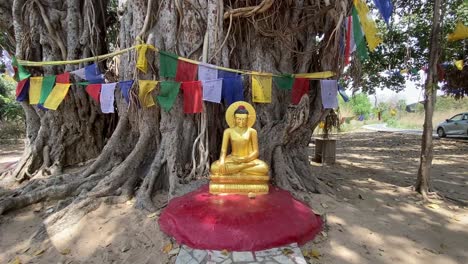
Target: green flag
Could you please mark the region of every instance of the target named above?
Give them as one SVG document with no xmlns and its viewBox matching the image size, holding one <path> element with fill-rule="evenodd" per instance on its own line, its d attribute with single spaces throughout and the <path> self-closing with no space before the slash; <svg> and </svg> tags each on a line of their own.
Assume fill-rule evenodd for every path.
<svg viewBox="0 0 468 264">
<path fill-rule="evenodd" d="M 275 76 L 274 75 L 273 80 L 275 84 L 279 89 L 286 90 L 291 90 L 294 82 L 294 78 L 292 75 L 288 74 L 283 74 L 280 76 Z"/>
<path fill-rule="evenodd" d="M 161 82 L 160 83 L 160 92 L 158 96 L 157 95 L 157 99 L 161 107 L 166 111 L 170 111 L 172 107 L 175 102 L 180 89 L 180 84 L 179 82 L 169 81 L 163 81 Z"/>
<path fill-rule="evenodd" d="M 20 81 L 30 77 L 31 75 L 23 66 L 18 63 L 16 57 L 14 56 L 12 56 L 12 65 L 17 67 L 18 71 L 17 77 Z"/>
<path fill-rule="evenodd" d="M 355 7 L 353 6 L 352 10 L 353 28 L 354 41 L 355 41 L 357 53 L 360 60 L 363 61 L 369 58 L 367 50 L 366 41 L 365 43 L 364 38 L 357 11 Z"/>
<path fill-rule="evenodd" d="M 160 57 L 160 77 L 173 78 L 177 77 L 176 76 L 177 68 L 178 56 L 174 54 L 167 52 L 163 51 L 159 51 Z"/>
<path fill-rule="evenodd" d="M 56 76 L 54 75 L 50 76 L 45 76 L 43 79 L 40 97 L 39 102 L 39 104 L 43 105 L 46 100 L 53 89 L 54 88 Z"/>
</svg>

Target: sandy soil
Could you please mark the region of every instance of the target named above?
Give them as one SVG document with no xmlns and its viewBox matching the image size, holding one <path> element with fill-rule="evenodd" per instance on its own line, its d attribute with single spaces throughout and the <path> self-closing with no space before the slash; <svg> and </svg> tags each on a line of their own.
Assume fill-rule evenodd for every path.
<svg viewBox="0 0 468 264">
<path fill-rule="evenodd" d="M 433 185 L 440 194 L 456 199 L 458 203 L 448 199 L 424 203 L 409 187 L 415 180 L 419 160 L 420 136 L 372 132 L 339 134 L 337 146 L 337 164 L 328 166 L 310 162 L 316 172 L 334 191 L 336 195 L 311 195 L 306 200 L 327 222 L 327 227 L 316 239 L 302 247 L 305 255 L 316 255 L 309 259 L 310 263 L 468 263 L 468 208 L 460 204 L 468 202 L 468 140 L 436 140 L 433 173 Z M 79 223 L 51 236 L 47 233 L 33 240 L 29 240 L 48 216 L 58 209 L 56 202 L 45 202 L 0 216 L 0 263 L 12 263 L 16 260 L 26 263 L 174 263 L 176 251 L 167 247 L 172 240 L 160 232 L 156 222 L 158 216 L 134 209 L 132 201 L 119 205 L 102 205 L 95 211 L 84 217 Z M 170 254 L 163 252 L 164 246 Z M 156 200 L 161 201 L 163 194 Z M 5 148 L 0 148 L 2 155 Z"/>
</svg>

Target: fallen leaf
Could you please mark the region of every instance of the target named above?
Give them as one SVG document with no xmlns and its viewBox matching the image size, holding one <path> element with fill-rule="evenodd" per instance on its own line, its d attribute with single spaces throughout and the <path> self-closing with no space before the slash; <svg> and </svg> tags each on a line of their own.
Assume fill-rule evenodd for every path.
<svg viewBox="0 0 468 264">
<path fill-rule="evenodd" d="M 147 214 L 147 218 L 153 218 L 157 216 L 157 212 L 153 212 L 155 213 L 152 213 L 148 215 Z"/>
<path fill-rule="evenodd" d="M 313 249 L 309 252 L 309 256 L 310 256 L 314 258 L 319 259 L 319 258 L 321 255 L 319 251 L 315 249 Z"/>
<path fill-rule="evenodd" d="M 324 208 L 328 208 L 328 205 L 325 203 L 321 203 L 322 207 Z"/>
<path fill-rule="evenodd" d="M 294 253 L 294 251 L 288 248 L 284 248 L 280 251 L 282 251 L 282 254 L 288 256 Z"/>
<path fill-rule="evenodd" d="M 327 233 L 326 233 L 323 231 L 321 231 L 321 235 L 326 238 L 328 236 Z"/>
<path fill-rule="evenodd" d="M 47 249 L 40 249 L 36 251 L 32 254 L 35 256 L 38 256 L 43 254 L 46 250 Z"/>
<path fill-rule="evenodd" d="M 167 254 L 171 251 L 173 247 L 172 243 L 169 243 L 165 245 L 162 251 Z"/>
<path fill-rule="evenodd" d="M 437 209 L 441 207 L 437 204 L 432 203 L 426 206 L 433 209 Z"/>
<path fill-rule="evenodd" d="M 22 252 L 23 253 L 27 253 L 25 252 L 29 251 L 30 247 L 25 248 Z"/>
<path fill-rule="evenodd" d="M 71 253 L 71 249 L 70 248 L 66 248 L 62 250 L 59 252 L 63 255 L 67 255 Z"/>
<path fill-rule="evenodd" d="M 225 249 L 224 248 L 221 252 L 222 255 L 227 256 L 229 255 L 229 251 Z"/>
</svg>

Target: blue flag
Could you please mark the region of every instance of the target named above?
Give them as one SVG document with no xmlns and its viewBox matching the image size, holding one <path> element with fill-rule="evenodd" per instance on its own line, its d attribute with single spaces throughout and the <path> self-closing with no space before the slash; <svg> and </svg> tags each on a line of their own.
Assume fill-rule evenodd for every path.
<svg viewBox="0 0 468 264">
<path fill-rule="evenodd" d="M 338 85 L 338 91 L 340 95 L 346 103 L 347 102 L 349 101 L 349 97 L 347 96 L 345 91 L 342 86 Z"/>
<path fill-rule="evenodd" d="M 239 74 L 237 77 L 233 78 L 224 78 L 223 80 L 222 91 L 222 95 L 225 105 L 228 106 L 233 103 L 237 101 L 242 101 L 244 100 L 243 91 L 243 83 L 242 78 Z"/>
<path fill-rule="evenodd" d="M 90 82 L 89 83 L 93 84 L 100 83 L 104 83 L 104 77 L 99 68 L 95 63 L 92 64 L 85 67 L 85 79 Z"/>
<path fill-rule="evenodd" d="M 374 0 L 374 4 L 375 4 L 386 23 L 388 27 L 389 23 L 389 20 L 392 14 L 393 10 L 393 5 L 391 1 L 392 0 Z"/>
<path fill-rule="evenodd" d="M 239 74 L 235 72 L 226 71 L 222 70 L 218 70 L 218 76 L 216 77 L 221 78 L 234 78 L 238 76 L 239 76 Z"/>
<path fill-rule="evenodd" d="M 132 86 L 134 81 L 132 80 L 126 80 L 128 81 L 123 81 L 119 82 L 119 86 L 121 90 L 122 94 L 124 98 L 128 105 L 129 103 L 129 92 Z"/>
</svg>

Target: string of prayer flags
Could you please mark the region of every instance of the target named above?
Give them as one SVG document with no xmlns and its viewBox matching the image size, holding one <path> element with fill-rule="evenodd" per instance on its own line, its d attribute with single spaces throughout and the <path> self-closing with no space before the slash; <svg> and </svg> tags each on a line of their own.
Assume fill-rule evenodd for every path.
<svg viewBox="0 0 468 264">
<path fill-rule="evenodd" d="M 291 90 L 293 86 L 294 81 L 294 77 L 292 75 L 288 74 L 281 74 L 283 75 L 273 77 L 273 80 L 275 84 L 279 89 L 286 90 Z"/>
<path fill-rule="evenodd" d="M 169 81 L 164 81 L 160 82 L 160 93 L 157 97 L 157 99 L 161 107 L 166 111 L 170 111 L 172 107 L 175 102 L 180 89 L 180 84 L 179 82 Z"/>
<path fill-rule="evenodd" d="M 128 81 L 123 81 L 119 82 L 119 86 L 122 93 L 122 95 L 127 103 L 128 105 L 129 103 L 129 92 L 132 86 L 134 81 L 132 80 L 126 80 Z"/>
<path fill-rule="evenodd" d="M 201 81 L 193 81 L 191 82 L 185 82 L 181 83 L 181 88 L 183 92 L 183 107 L 184 113 L 189 114 L 201 113 L 203 109 L 202 94 L 202 85 Z"/>
<path fill-rule="evenodd" d="M 393 10 L 393 5 L 391 1 L 392 0 L 373 0 L 374 3 L 387 25 L 388 27 L 389 23 L 389 20 L 392 14 Z"/>
<path fill-rule="evenodd" d="M 348 102 L 349 100 L 349 98 L 346 93 L 344 89 L 341 85 L 338 85 L 338 91 L 340 95 L 344 101 L 344 102 Z"/>
<path fill-rule="evenodd" d="M 309 92 L 309 79 L 303 78 L 295 78 L 294 84 L 293 85 L 291 99 L 291 103 L 297 105 L 300 101 L 303 95 L 308 94 Z"/>
<path fill-rule="evenodd" d="M 382 43 L 382 39 L 378 36 L 377 35 L 377 29 L 375 21 L 371 19 L 369 12 L 369 9 L 366 4 L 364 0 L 354 0 L 354 6 L 356 10 L 359 17 L 360 22 L 366 38 L 369 48 L 371 52 L 381 43 Z"/>
<path fill-rule="evenodd" d="M 100 84 L 89 84 L 85 89 L 88 94 L 95 100 L 95 102 L 99 104 L 100 102 L 100 96 L 102 85 Z"/>
<path fill-rule="evenodd" d="M 239 75 L 235 76 L 237 77 L 231 78 L 223 78 L 222 93 L 222 97 L 226 106 L 228 106 L 237 101 L 242 101 L 244 100 L 243 91 L 243 84 L 242 77 Z M 221 71 L 217 72 L 220 73 Z"/>
<path fill-rule="evenodd" d="M 188 62 L 179 59 L 178 61 L 176 74 L 175 79 L 175 81 L 180 82 L 191 81 L 195 81 L 197 77 L 198 67 L 198 66 L 199 65 Z"/>
<path fill-rule="evenodd" d="M 39 105 L 43 105 L 51 92 L 54 86 L 56 80 L 56 76 L 54 75 L 50 75 L 52 76 L 44 76 L 43 78 L 42 85 L 39 102 Z"/>
<path fill-rule="evenodd" d="M 148 67 L 148 63 L 146 57 L 146 52 L 148 48 L 148 45 L 141 45 L 137 47 L 137 53 L 138 55 L 136 64 L 136 68 L 145 73 L 147 73 Z"/>
<path fill-rule="evenodd" d="M 228 78 L 237 78 L 235 77 L 239 76 L 239 74 L 235 72 L 228 71 L 222 70 L 218 70 L 218 78 L 223 78 L 221 79 Z"/>
<path fill-rule="evenodd" d="M 212 65 L 202 63 L 198 65 L 198 80 L 204 81 L 209 80 L 214 80 L 218 79 L 218 70 Z"/>
<path fill-rule="evenodd" d="M 322 104 L 324 109 L 331 109 L 338 108 L 338 104 L 337 95 L 338 91 L 337 80 L 320 80 L 321 90 Z"/>
<path fill-rule="evenodd" d="M 456 26 L 455 31 L 449 34 L 448 35 L 448 41 L 455 41 L 464 39 L 468 38 L 468 26 L 465 26 L 462 21 L 459 21 Z"/>
<path fill-rule="evenodd" d="M 29 102 L 31 105 L 35 105 L 38 104 L 41 96 L 41 92 L 43 80 L 43 77 L 30 77 L 30 81 L 29 98 Z"/>
<path fill-rule="evenodd" d="M 152 80 L 139 80 L 139 94 L 138 92 L 139 99 L 141 103 L 144 107 L 150 107 L 155 105 L 155 103 L 153 97 L 151 93 L 156 87 L 158 83 L 158 81 Z"/>
<path fill-rule="evenodd" d="M 362 31 L 362 29 L 360 25 L 358 16 L 356 8 L 353 5 L 352 12 L 352 16 L 353 34 L 357 52 L 358 58 L 362 61 L 366 60 L 369 56 L 368 55 L 367 48 L 365 44 L 364 37 Z"/>
<path fill-rule="evenodd" d="M 174 54 L 167 52 L 163 51 L 159 51 L 160 57 L 160 75 L 161 77 L 170 78 L 174 78 L 176 77 L 178 58 L 178 56 Z"/>
<path fill-rule="evenodd" d="M 272 85 L 272 75 L 270 74 L 264 74 L 255 72 L 251 75 L 252 77 L 252 101 L 258 103 L 271 103 Z"/>
<path fill-rule="evenodd" d="M 20 102 L 25 101 L 28 99 L 29 87 L 29 79 L 26 78 L 18 82 L 16 90 L 16 100 Z"/>
<path fill-rule="evenodd" d="M 56 84 L 45 101 L 43 106 L 48 109 L 55 110 L 57 110 L 58 107 L 64 99 L 68 92 L 71 85 L 70 83 L 61 83 L 57 82 Z"/>
<path fill-rule="evenodd" d="M 57 84 L 58 83 L 61 83 L 65 84 L 70 83 L 70 73 L 66 72 L 65 73 L 57 75 L 55 80 Z"/>
<path fill-rule="evenodd" d="M 100 101 L 101 111 L 104 113 L 114 113 L 114 102 L 115 100 L 114 93 L 116 86 L 117 83 L 109 83 L 105 84 L 102 84 L 100 97 Z"/>
<path fill-rule="evenodd" d="M 213 80 L 206 80 L 202 81 L 203 91 L 203 100 L 215 103 L 219 103 L 221 102 L 222 92 L 223 79 L 217 79 Z"/>
<path fill-rule="evenodd" d="M 81 68 L 73 71 L 71 71 L 71 75 L 72 74 L 79 77 L 80 79 L 85 80 L 86 80 L 85 68 Z"/>
</svg>

